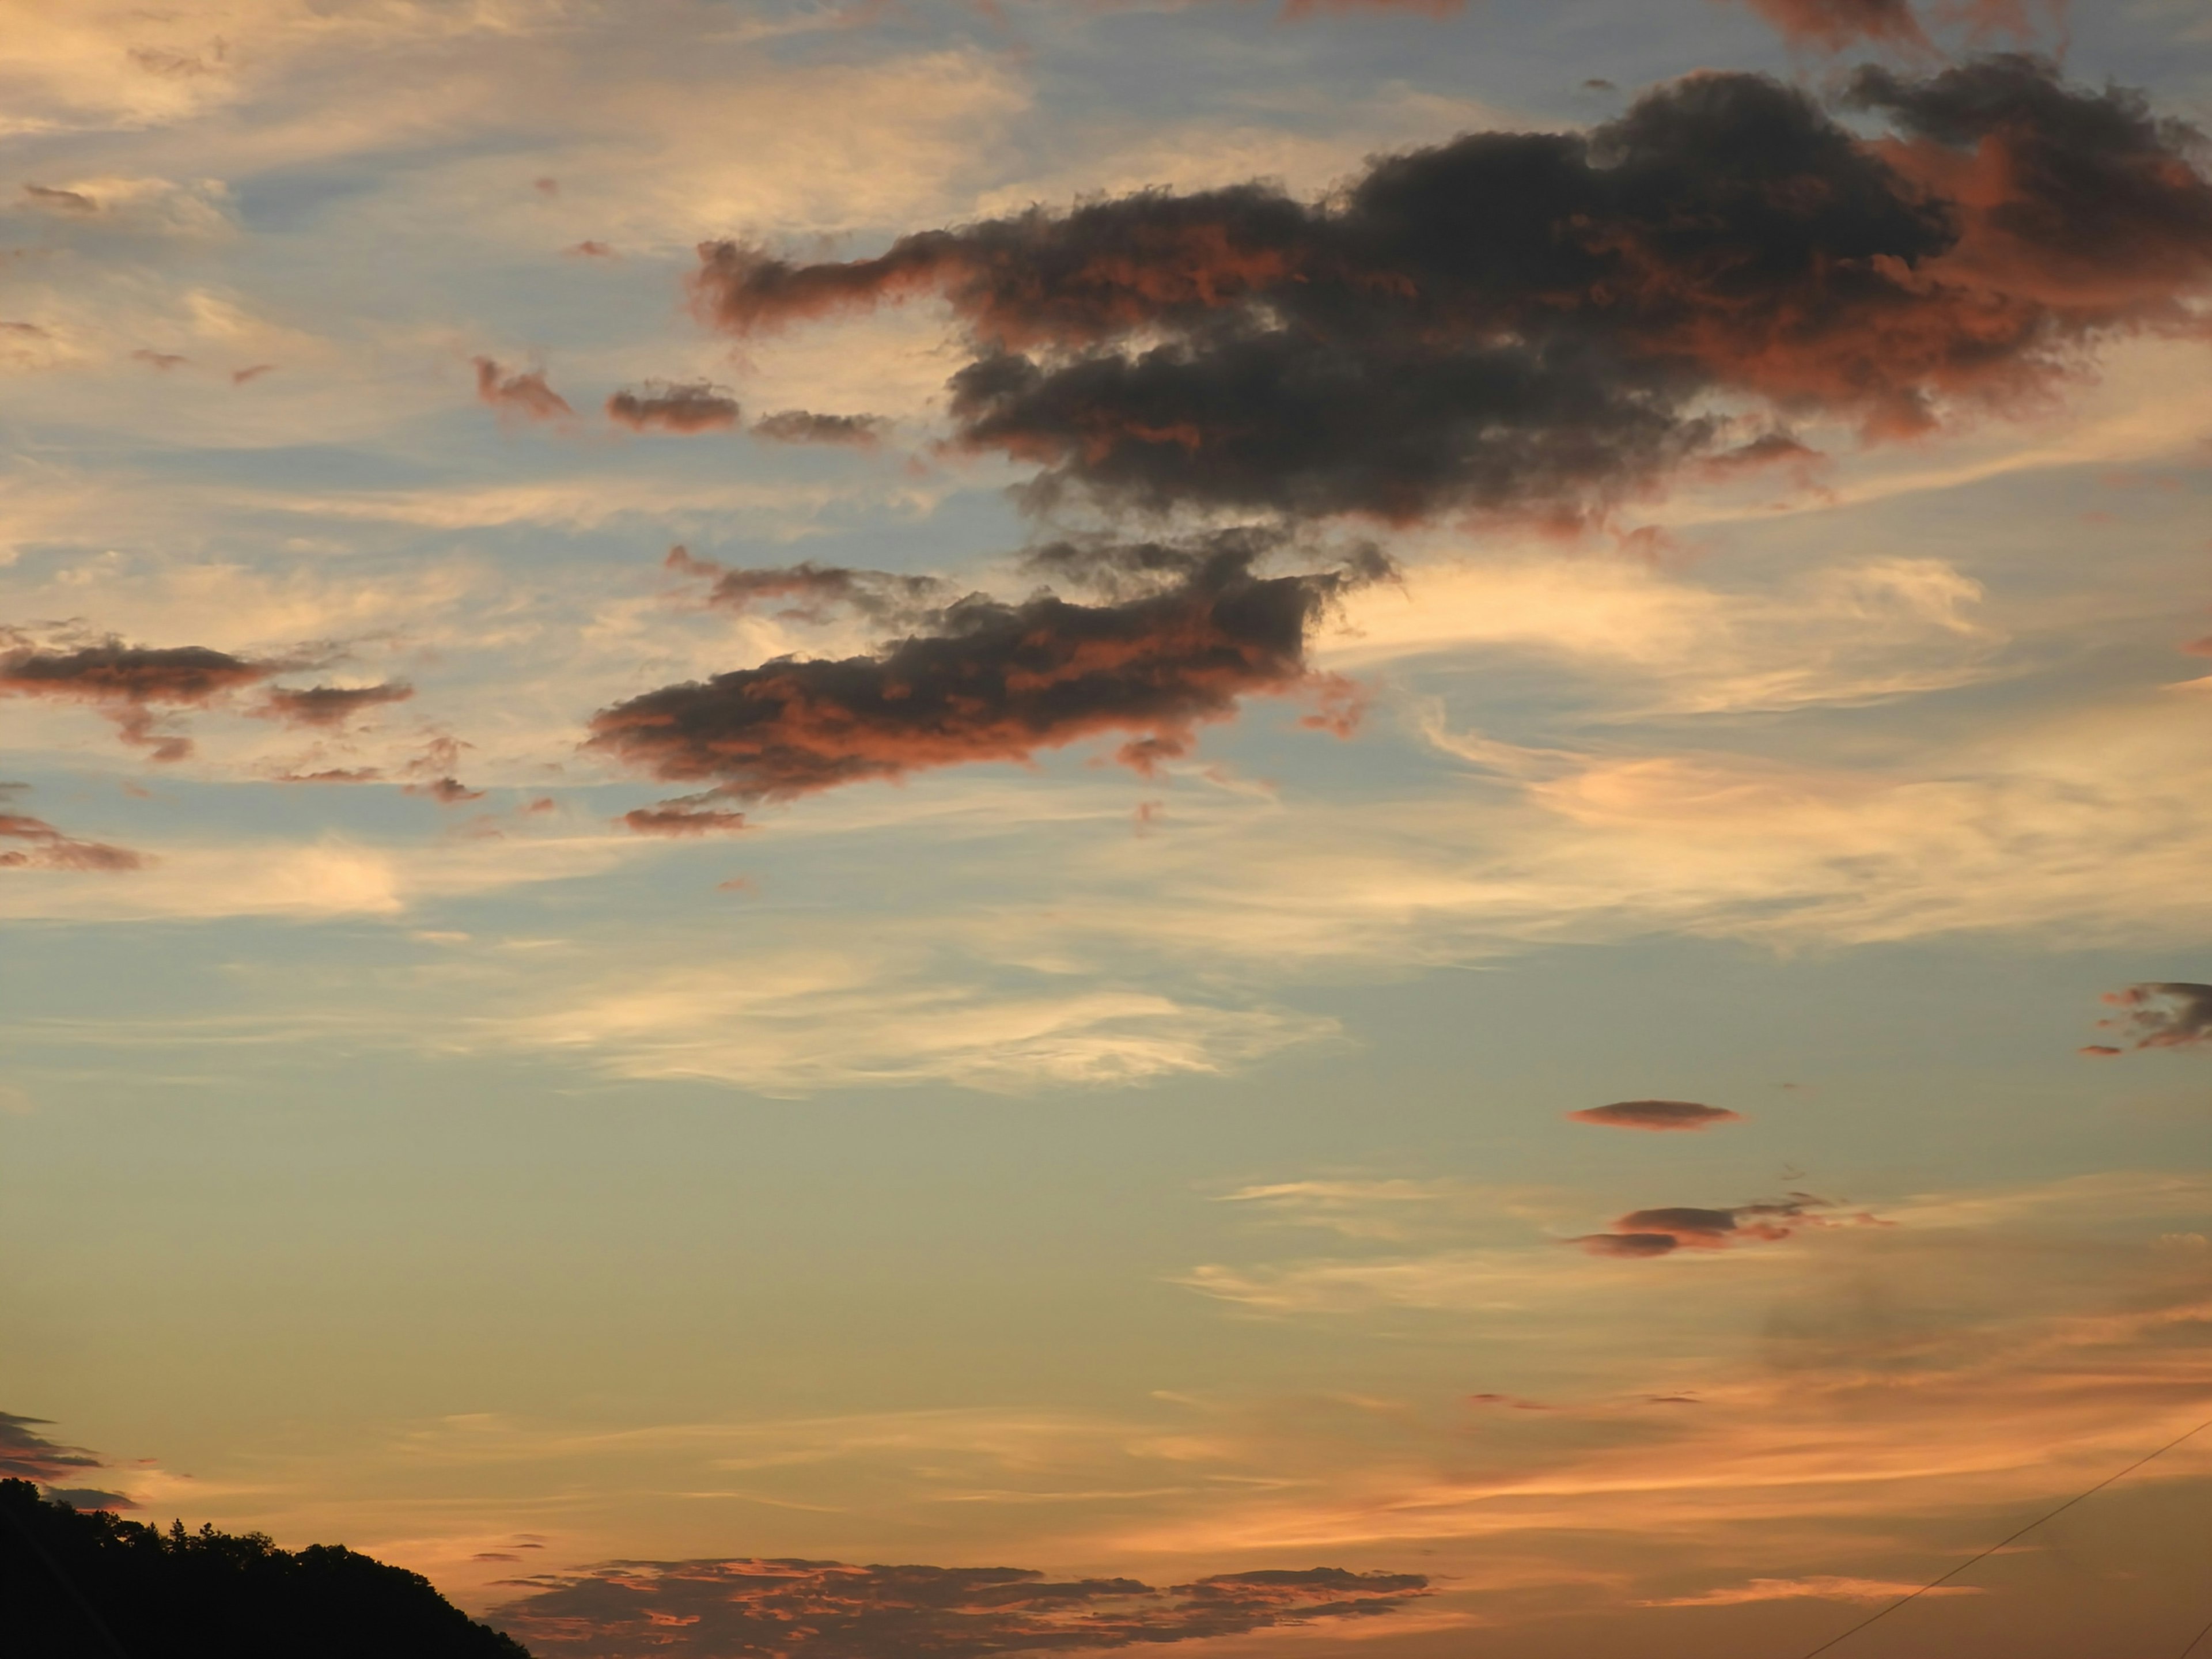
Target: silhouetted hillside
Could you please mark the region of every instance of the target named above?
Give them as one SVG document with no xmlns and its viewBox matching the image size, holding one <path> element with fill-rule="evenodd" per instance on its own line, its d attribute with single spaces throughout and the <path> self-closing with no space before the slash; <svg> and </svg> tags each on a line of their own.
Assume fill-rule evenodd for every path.
<svg viewBox="0 0 2212 1659">
<path fill-rule="evenodd" d="M 447 1604 L 425 1577 L 340 1547 L 313 1546 L 295 1553 L 277 1548 L 261 1534 L 231 1535 L 204 1526 L 195 1534 L 176 1522 L 170 1531 L 41 1500 L 31 1482 L 0 1480 L 0 1652 L 23 1659 L 528 1659 L 526 1649 Z"/>
</svg>

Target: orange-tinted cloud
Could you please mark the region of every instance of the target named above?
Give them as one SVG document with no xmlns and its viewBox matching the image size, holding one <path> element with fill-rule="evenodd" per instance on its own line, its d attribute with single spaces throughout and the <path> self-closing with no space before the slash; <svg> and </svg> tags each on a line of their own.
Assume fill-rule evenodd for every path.
<svg viewBox="0 0 2212 1659">
<path fill-rule="evenodd" d="M 115 721 L 125 742 L 149 748 L 155 761 L 180 760 L 192 751 L 189 738 L 156 732 L 157 709 L 205 706 L 222 696 L 301 665 L 290 661 L 249 659 L 204 647 L 152 647 L 129 646 L 112 638 L 98 644 L 58 651 L 24 647 L 0 652 L 0 694 L 88 703 Z"/>
<path fill-rule="evenodd" d="M 1741 1121 L 1741 1115 L 1732 1110 L 1684 1101 L 1649 1099 L 1620 1102 L 1566 1113 L 1571 1120 L 1594 1124 L 1649 1131 L 1699 1131 L 1716 1124 Z"/>
<path fill-rule="evenodd" d="M 118 871 L 142 868 L 145 861 L 140 854 L 122 848 L 71 838 L 41 819 L 0 810 L 0 868 L 36 868 L 90 871 Z"/>
<path fill-rule="evenodd" d="M 2212 985 L 2182 981 L 2140 983 L 2105 995 L 2103 1001 L 2124 1012 L 2124 1016 L 2099 1022 L 2101 1027 L 2118 1032 L 2136 1049 L 2199 1047 L 2212 1042 Z M 2109 1056 L 2122 1052 L 2118 1048 L 2100 1044 L 2081 1052 Z"/>
<path fill-rule="evenodd" d="M 1332 1620 L 1382 1617 L 1430 1593 L 1425 1577 L 1323 1568 L 1226 1574 L 1160 1589 L 1128 1578 L 1055 1581 L 1022 1569 L 865 1565 L 797 1560 L 742 1559 L 616 1563 L 588 1571 L 518 1580 L 532 1593 L 492 1613 L 492 1620 L 543 1655 L 611 1659 L 646 1650 L 673 1659 L 855 1659 L 890 1653 L 932 1659 L 989 1659 L 999 1655 L 1151 1646 Z"/>
<path fill-rule="evenodd" d="M 362 687 L 317 686 L 301 689 L 271 688 L 254 713 L 295 725 L 317 727 L 337 726 L 363 710 L 406 701 L 413 696 L 412 687 L 400 681 Z"/>
<path fill-rule="evenodd" d="M 1571 1240 L 1594 1255 L 1642 1259 L 1669 1255 L 1680 1249 L 1720 1249 L 1754 1242 L 1779 1242 L 1805 1227 L 1835 1224 L 1832 1219 L 1817 1212 L 1834 1207 L 1829 1201 L 1802 1194 L 1793 1194 L 1785 1200 L 1721 1209 L 1675 1206 L 1639 1210 L 1620 1217 L 1607 1231 Z M 1862 1216 L 1853 1219 L 1869 1223 L 1873 1218 Z"/>
<path fill-rule="evenodd" d="M 1866 42 L 1923 47 L 1929 44 L 1909 0 L 1745 0 L 1747 3 L 1793 43 L 1834 51 Z"/>
<path fill-rule="evenodd" d="M 695 836 L 714 833 L 732 833 L 746 827 L 746 817 L 743 812 L 716 808 L 708 804 L 688 798 L 663 803 L 653 808 L 634 810 L 623 815 L 622 822 L 635 833 L 673 837 Z"/>
<path fill-rule="evenodd" d="M 741 335 L 929 293 L 947 300 L 967 331 L 971 360 L 950 381 L 958 441 L 1037 465 L 1037 503 L 1073 492 L 1112 507 L 1364 514 L 1402 521 L 1469 507 L 1577 519 L 1741 444 L 1739 428 L 1709 414 L 1716 396 L 1851 420 L 1875 439 L 1922 432 L 1953 409 L 2007 406 L 2070 372 L 2100 340 L 2124 331 L 2197 327 L 2185 302 L 2212 289 L 2212 185 L 2192 161 L 2192 135 L 2123 90 L 2073 87 L 2042 60 L 2009 54 L 1914 78 L 1869 69 L 1850 83 L 1846 101 L 1890 123 L 1890 137 L 1863 139 L 1800 90 L 1758 75 L 1704 73 L 1660 88 L 1589 133 L 1485 132 L 1378 161 L 1342 192 L 1311 205 L 1257 183 L 1182 195 L 1161 191 L 904 236 L 873 259 L 803 264 L 728 242 L 704 246 L 694 298 L 714 325 Z"/>
<path fill-rule="evenodd" d="M 549 386 L 544 371 L 507 373 L 495 360 L 484 356 L 472 360 L 477 376 L 477 391 L 480 400 L 504 413 L 540 422 L 573 415 L 573 410 L 564 398 Z"/>
<path fill-rule="evenodd" d="M 738 403 L 704 380 L 694 383 L 647 382 L 642 393 L 620 390 L 608 398 L 605 409 L 610 419 L 639 431 L 655 429 L 684 434 L 732 427 L 742 413 Z"/>
<path fill-rule="evenodd" d="M 1927 54 L 1934 50 L 1927 27 L 1911 0 L 1743 0 L 1794 45 L 1836 52 L 1863 44 Z M 2052 25 L 2062 25 L 2068 0 L 2046 0 L 2037 9 L 2027 0 L 1936 0 L 1923 11 L 1927 24 L 1960 28 L 1975 41 L 2005 33 L 2026 41 L 2039 33 L 2038 9 Z"/>
<path fill-rule="evenodd" d="M 860 781 L 897 779 L 917 770 L 987 761 L 1027 762 L 1038 752 L 1110 732 L 1131 734 L 1115 757 L 1145 773 L 1189 750 L 1198 725 L 1229 718 L 1243 696 L 1316 691 L 1328 707 L 1311 720 L 1344 730 L 1357 711 L 1340 684 L 1312 674 L 1304 659 L 1307 630 L 1340 594 L 1388 571 L 1377 555 L 1340 570 L 1269 578 L 1254 574 L 1254 562 L 1275 544 L 1271 539 L 1233 532 L 1183 547 L 1125 550 L 1153 574 L 1142 592 L 1098 605 L 1075 604 L 1047 591 L 1015 605 L 975 593 L 930 614 L 926 627 L 872 654 L 836 660 L 787 658 L 647 693 L 598 714 L 588 745 L 664 781 L 712 783 L 721 795 L 744 799 L 791 798 Z"/>
</svg>

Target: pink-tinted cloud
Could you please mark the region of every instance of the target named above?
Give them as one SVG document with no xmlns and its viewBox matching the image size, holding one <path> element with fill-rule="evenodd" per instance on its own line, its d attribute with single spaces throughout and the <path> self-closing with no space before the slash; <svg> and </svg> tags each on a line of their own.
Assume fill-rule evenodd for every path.
<svg viewBox="0 0 2212 1659">
<path fill-rule="evenodd" d="M 866 780 L 890 780 L 934 768 L 988 761 L 1027 762 L 1038 752 L 1111 732 L 1129 734 L 1115 757 L 1145 774 L 1190 750 L 1198 725 L 1231 718 L 1243 696 L 1314 692 L 1324 705 L 1307 723 L 1346 732 L 1358 710 L 1346 686 L 1313 674 L 1304 659 L 1307 631 L 1341 594 L 1389 571 L 1377 554 L 1337 571 L 1266 578 L 1254 574 L 1254 562 L 1273 542 L 1234 532 L 1186 546 L 1097 549 L 1101 562 L 1119 556 L 1149 578 L 1143 591 L 1128 599 L 1085 605 L 1045 592 L 1013 605 L 975 594 L 934 611 L 927 626 L 872 654 L 835 660 L 785 659 L 648 693 L 600 712 L 592 721 L 590 747 L 667 781 L 708 783 L 735 799 L 787 799 Z"/>
<path fill-rule="evenodd" d="M 1741 1121 L 1741 1115 L 1732 1110 L 1684 1101 L 1646 1099 L 1615 1103 L 1566 1113 L 1571 1120 L 1593 1124 L 1649 1131 L 1699 1131 L 1716 1124 Z"/>
<path fill-rule="evenodd" d="M 477 392 L 480 400 L 506 414 L 535 421 L 547 421 L 574 415 L 568 402 L 549 386 L 544 371 L 508 373 L 492 357 L 479 356 L 472 360 L 477 375 Z"/>
<path fill-rule="evenodd" d="M 406 701 L 413 696 L 412 687 L 402 682 L 393 682 L 362 687 L 317 686 L 300 689 L 271 688 L 253 713 L 300 726 L 337 727 L 363 711 Z"/>
<path fill-rule="evenodd" d="M 0 868 L 34 868 L 82 871 L 124 871 L 142 868 L 146 862 L 141 854 L 122 848 L 70 837 L 42 819 L 0 810 Z"/>
<path fill-rule="evenodd" d="M 746 816 L 744 812 L 716 808 L 705 803 L 688 798 L 664 803 L 652 808 L 634 810 L 623 815 L 622 822 L 634 833 L 672 837 L 685 837 L 738 831 L 746 827 Z"/>
<path fill-rule="evenodd" d="M 573 257 L 599 258 L 612 258 L 619 257 L 613 247 L 603 241 L 587 239 L 562 250 L 564 253 Z"/>
<path fill-rule="evenodd" d="M 1746 1243 L 1779 1242 L 1806 1228 L 1838 1225 L 1838 1218 L 1820 1213 L 1836 1207 L 1831 1201 L 1804 1194 L 1793 1194 L 1784 1200 L 1721 1209 L 1676 1206 L 1638 1210 L 1620 1217 L 1607 1231 L 1570 1240 L 1591 1254 L 1626 1258 L 1648 1258 L 1670 1255 L 1679 1249 L 1724 1249 Z M 1856 1224 L 1878 1224 L 1874 1217 L 1862 1213 L 1847 1218 Z"/>
<path fill-rule="evenodd" d="M 2046 27 L 2063 34 L 2068 0 L 1936 0 L 1917 10 L 1912 0 L 1743 0 L 1793 45 L 1835 52 L 1864 45 L 1926 55 L 1935 52 L 1929 27 L 1960 30 L 1970 40 L 1979 41 L 2001 33 L 2025 42 L 2034 40 Z"/>
<path fill-rule="evenodd" d="M 2135 1049 L 2193 1048 L 2212 1043 L 2212 985 L 2185 981 L 2143 982 L 2104 995 L 2104 1002 L 2124 1012 L 2121 1016 L 2100 1021 L 2100 1027 L 2118 1032 Z M 2084 1053 L 2111 1056 L 2122 1052 L 2118 1047 L 2100 1044 L 2083 1048 Z"/>
<path fill-rule="evenodd" d="M 154 647 L 131 646 L 112 639 L 97 644 L 57 650 L 23 646 L 0 652 L 0 695 L 86 702 L 114 721 L 125 741 L 148 749 L 155 761 L 181 760 L 192 751 L 189 738 L 155 729 L 160 710 L 206 706 L 232 693 L 301 665 L 297 661 L 246 659 L 204 647 Z"/>
<path fill-rule="evenodd" d="M 520 1580 L 532 1593 L 493 1612 L 491 1620 L 541 1655 L 617 1659 L 644 1652 L 679 1659 L 988 1659 L 1002 1655 L 1151 1646 L 1328 1621 L 1384 1617 L 1430 1592 L 1425 1577 L 1324 1568 L 1227 1574 L 1160 1589 L 1128 1578 L 1053 1581 L 1035 1571 L 1016 1569 L 870 1565 L 794 1560 L 618 1562 L 589 1571 Z"/>
</svg>

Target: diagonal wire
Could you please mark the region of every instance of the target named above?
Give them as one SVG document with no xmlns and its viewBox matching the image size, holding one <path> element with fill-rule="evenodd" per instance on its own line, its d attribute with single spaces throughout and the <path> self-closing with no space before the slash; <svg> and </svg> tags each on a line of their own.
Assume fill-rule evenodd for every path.
<svg viewBox="0 0 2212 1659">
<path fill-rule="evenodd" d="M 2197 1635 L 2179 1656 L 2178 1659 L 2190 1659 L 2208 1636 L 2212 1636 L 2212 1623 L 2208 1623 Z"/>
<path fill-rule="evenodd" d="M 1815 1659 L 1864 1629 L 1942 1585 L 2071 1508 L 2212 1426 L 2212 1419 L 2208 1419 L 2173 1440 L 2140 1458 L 1953 1568 L 1937 1578 L 1889 1604 L 1805 1654 L 1802 1659 Z M 2212 1635 L 2212 1626 L 2204 1633 Z"/>
</svg>

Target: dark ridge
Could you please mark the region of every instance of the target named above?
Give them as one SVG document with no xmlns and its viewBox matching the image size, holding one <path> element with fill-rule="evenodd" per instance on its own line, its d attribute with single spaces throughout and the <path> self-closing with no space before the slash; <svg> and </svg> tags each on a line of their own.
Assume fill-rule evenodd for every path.
<svg viewBox="0 0 2212 1659">
<path fill-rule="evenodd" d="M 101 1510 L 82 1513 L 66 1503 L 42 1501 L 30 1481 L 0 1480 L 0 1653 L 48 1659 L 529 1659 L 527 1649 L 453 1607 L 421 1576 L 336 1545 L 285 1551 L 260 1534 L 228 1534 L 206 1526 L 191 1534 L 177 1521 L 167 1532 Z"/>
</svg>

